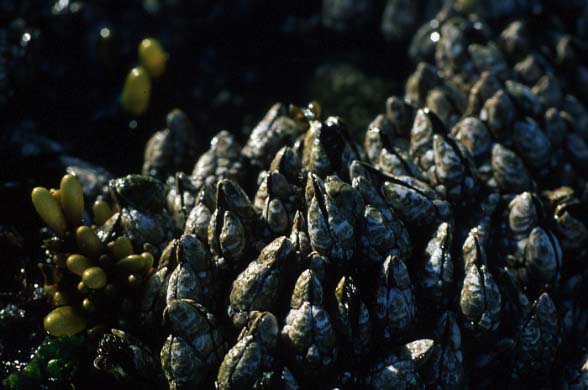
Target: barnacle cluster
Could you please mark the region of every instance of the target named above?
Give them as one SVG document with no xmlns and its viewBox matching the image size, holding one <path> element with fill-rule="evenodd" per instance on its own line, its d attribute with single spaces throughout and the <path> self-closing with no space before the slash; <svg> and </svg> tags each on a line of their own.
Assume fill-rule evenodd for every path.
<svg viewBox="0 0 588 390">
<path fill-rule="evenodd" d="M 34 189 L 32 196 L 36 210 L 55 235 L 45 242 L 54 281 L 46 286 L 56 308 L 45 317 L 46 330 L 57 337 L 76 334 L 87 328 L 101 336 L 93 366 L 119 381 L 141 387 L 244 389 L 304 388 L 439 389 L 484 388 L 588 388 L 588 306 L 586 302 L 588 226 L 586 169 L 588 161 L 586 91 L 576 84 L 587 85 L 588 64 L 583 53 L 585 45 L 556 24 L 545 30 L 517 19 L 497 33 L 477 17 L 446 8 L 416 35 L 412 53 L 419 62 L 407 81 L 404 97 L 393 96 L 381 105 L 386 109 L 369 124 L 362 145 L 356 143 L 342 117 L 323 117 L 317 101 L 303 107 L 276 103 L 256 126 L 242 148 L 231 132 L 221 131 L 213 137 L 209 149 L 193 162 L 194 133 L 187 116 L 179 110 L 169 112 L 166 129 L 156 132 L 147 144 L 142 174 L 110 180 L 111 205 L 100 199 L 94 205 L 94 226 L 87 222 L 81 188 L 75 177 L 66 174 L 58 190 Z M 147 71 L 156 75 L 162 66 L 159 49 L 145 46 L 140 57 Z"/>
</svg>

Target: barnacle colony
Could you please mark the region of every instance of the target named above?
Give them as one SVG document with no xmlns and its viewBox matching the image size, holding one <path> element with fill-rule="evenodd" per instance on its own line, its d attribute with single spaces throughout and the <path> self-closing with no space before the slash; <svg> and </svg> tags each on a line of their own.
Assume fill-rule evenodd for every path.
<svg viewBox="0 0 588 390">
<path fill-rule="evenodd" d="M 195 388 L 370 388 L 374 389 L 540 387 L 547 383 L 557 388 L 586 383 L 585 352 L 576 344 L 587 345 L 588 311 L 585 298 L 588 231 L 587 227 L 586 130 L 588 111 L 569 86 L 554 82 L 567 76 L 538 50 L 553 50 L 558 63 L 570 61 L 559 33 L 534 47 L 531 32 L 508 26 L 494 42 L 487 26 L 477 18 L 454 13 L 439 15 L 434 27 L 439 38 L 430 49 L 408 79 L 404 98 L 392 97 L 382 104 L 385 111 L 370 123 L 361 146 L 355 142 L 343 118 L 323 117 L 316 101 L 305 107 L 275 103 L 253 130 L 243 148 L 229 131 L 217 132 L 208 149 L 194 162 L 194 130 L 183 111 L 171 110 L 164 130 L 157 131 L 146 145 L 142 174 L 113 179 L 108 184 L 110 195 L 93 204 L 93 225 L 86 213 L 81 189 L 74 176 L 65 176 L 58 191 L 38 188 L 31 194 L 36 210 L 54 234 L 44 245 L 53 264 L 43 266 L 47 279 L 46 290 L 55 308 L 45 319 L 46 331 L 59 337 L 84 331 L 100 337 L 94 366 L 127 385 L 162 384 L 174 389 Z M 157 45 L 145 45 L 143 56 L 157 56 L 144 65 L 143 77 L 165 62 Z M 520 53 L 511 51 L 511 40 L 525 43 Z M 537 66 L 551 68 L 550 72 L 536 72 Z"/>
</svg>

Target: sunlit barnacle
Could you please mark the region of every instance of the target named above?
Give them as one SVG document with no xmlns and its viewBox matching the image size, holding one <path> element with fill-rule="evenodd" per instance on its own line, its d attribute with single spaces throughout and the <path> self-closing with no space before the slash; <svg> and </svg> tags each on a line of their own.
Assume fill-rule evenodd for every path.
<svg viewBox="0 0 588 390">
<path fill-rule="evenodd" d="M 388 206 L 392 208 L 409 227 L 427 226 L 436 219 L 441 220 L 449 219 L 451 212 L 447 203 L 442 201 L 435 192 L 425 183 L 414 178 L 406 176 L 397 177 L 389 175 L 385 175 L 366 164 L 355 162 L 351 166 L 350 173 L 351 177 L 355 178 L 360 176 L 364 177 L 373 184 Z"/>
<path fill-rule="evenodd" d="M 310 383 L 323 375 L 327 374 L 334 364 L 337 354 L 336 337 L 331 320 L 324 307 L 324 298 L 322 285 L 312 270 L 306 270 L 300 276 L 297 281 L 292 294 L 291 307 L 281 331 L 281 337 L 287 350 L 294 370 L 299 373 L 299 377 Z"/>
<path fill-rule="evenodd" d="M 178 244 L 174 254 L 176 258 L 177 265 L 170 275 L 167 287 L 166 300 L 168 304 L 173 300 L 182 299 L 191 299 L 202 304 L 210 308 L 214 308 L 216 288 L 213 263 L 209 253 L 195 236 L 189 235 L 184 235 L 178 240 Z"/>
<path fill-rule="evenodd" d="M 477 244 L 477 240 L 474 235 L 474 249 L 466 251 L 466 247 L 464 245 L 464 256 L 471 253 L 465 260 L 466 269 L 460 296 L 460 309 L 462 314 L 467 320 L 465 324 L 471 330 L 485 332 L 494 331 L 500 323 L 501 295 L 497 285 L 485 262 L 486 257 L 484 248 Z"/>
<path fill-rule="evenodd" d="M 435 114 L 425 109 L 418 111 L 411 131 L 410 155 L 422 171 L 429 184 L 443 197 L 453 202 L 459 202 L 470 195 L 476 188 L 476 176 L 475 167 L 467 149 L 457 140 L 449 136 L 447 128 Z"/>
<path fill-rule="evenodd" d="M 208 151 L 201 155 L 194 167 L 192 174 L 195 181 L 195 186 L 199 189 L 205 182 L 215 187 L 219 181 L 224 178 L 234 180 L 238 180 L 242 177 L 244 168 L 239 146 L 231 133 L 225 130 L 218 132 L 212 139 Z"/>
<path fill-rule="evenodd" d="M 434 304 L 446 305 L 447 304 L 454 286 L 454 263 L 451 255 L 452 239 L 452 227 L 447 222 L 443 222 L 438 227 L 427 244 L 424 254 L 424 267 L 420 275 L 419 283 L 424 292 Z"/>
<path fill-rule="evenodd" d="M 193 163 L 195 143 L 194 139 L 195 135 L 192 125 L 185 113 L 178 109 L 174 109 L 167 114 L 166 121 L 166 128 L 157 132 L 151 136 L 145 147 L 144 160 L 142 170 L 143 175 L 150 175 L 163 180 L 179 171 L 188 170 Z"/>
<path fill-rule="evenodd" d="M 403 340 L 409 333 L 416 319 L 416 302 L 411 281 L 406 266 L 402 260 L 396 256 L 389 256 L 380 267 L 378 272 L 376 290 L 376 305 L 374 321 L 376 334 L 382 341 L 396 343 Z"/>
<path fill-rule="evenodd" d="M 312 248 L 321 254 L 326 256 L 333 262 L 339 265 L 344 266 L 351 258 L 355 249 L 354 228 L 344 211 L 338 207 L 336 202 L 328 193 L 325 187 L 325 183 L 315 174 L 309 173 L 307 180 L 305 197 L 308 209 L 307 216 L 308 234 Z"/>
<path fill-rule="evenodd" d="M 364 139 L 364 147 L 370 161 L 376 168 L 380 169 L 383 173 L 400 176 L 411 176 L 422 179 L 422 175 L 417 167 L 408 155 L 408 145 L 404 139 L 395 138 L 378 123 L 382 116 L 378 116 L 369 126 Z"/>
<path fill-rule="evenodd" d="M 376 390 L 391 389 L 416 389 L 422 387 L 421 378 L 418 368 L 426 364 L 433 354 L 435 342 L 430 339 L 420 339 L 399 347 L 398 349 L 382 359 L 378 359 L 371 368 L 368 378 L 369 386 L 368 388 Z"/>
<path fill-rule="evenodd" d="M 324 178 L 329 175 L 336 174 L 344 179 L 348 179 L 348 168 L 353 160 L 362 160 L 363 154 L 361 148 L 353 142 L 348 133 L 346 124 L 340 117 L 329 117 L 324 122 L 312 121 L 310 128 L 307 132 L 304 141 L 304 147 L 302 159 L 303 167 L 310 172 L 315 173 L 319 178 Z"/>
<path fill-rule="evenodd" d="M 553 283 L 558 283 L 562 266 L 562 251 L 558 240 L 553 233 L 538 226 L 537 225 L 530 233 L 524 249 L 524 265 L 530 277 L 535 278 L 542 282 Z"/>
<path fill-rule="evenodd" d="M 526 238 L 533 228 L 538 225 L 542 216 L 542 209 L 540 201 L 538 200 L 536 196 L 529 192 L 523 192 L 512 199 L 508 206 L 509 210 L 509 214 L 508 218 L 510 231 L 512 232 L 514 238 L 519 239 Z"/>
<path fill-rule="evenodd" d="M 238 275 L 233 284 L 229 299 L 230 299 L 229 313 L 234 323 L 238 328 L 243 327 L 251 311 L 266 311 L 275 310 L 275 306 L 285 285 L 286 272 L 293 268 L 291 262 L 294 249 L 289 239 L 284 236 L 276 239 L 262 249 L 258 259 L 250 263 L 246 269 Z"/>
<path fill-rule="evenodd" d="M 216 208 L 216 189 L 211 185 L 204 183 L 195 197 L 195 203 L 188 216 L 187 217 L 185 224 L 184 234 L 194 234 L 200 240 L 206 243 L 208 239 L 208 228 L 212 214 Z"/>
<path fill-rule="evenodd" d="M 285 145 L 292 144 L 299 135 L 303 133 L 304 129 L 293 119 L 289 117 L 287 107 L 280 103 L 276 103 L 253 130 L 247 142 L 242 151 L 243 155 L 250 159 L 255 165 L 261 168 L 266 168 L 275 154 Z"/>
<path fill-rule="evenodd" d="M 212 370 L 218 365 L 226 352 L 226 345 L 219 330 L 216 318 L 207 311 L 205 307 L 191 300 L 182 300 L 169 301 L 164 313 L 164 318 L 171 331 L 161 350 L 161 365 L 170 388 L 176 389 L 199 385 L 210 375 Z"/>
<path fill-rule="evenodd" d="M 217 380 L 218 388 L 223 390 L 249 388 L 256 388 L 257 382 L 262 380 L 264 373 L 272 370 L 274 363 L 274 353 L 278 342 L 279 330 L 277 319 L 269 312 L 263 312 L 253 311 L 249 317 L 247 325 L 242 331 L 237 342 L 227 353 L 219 369 Z"/>
</svg>

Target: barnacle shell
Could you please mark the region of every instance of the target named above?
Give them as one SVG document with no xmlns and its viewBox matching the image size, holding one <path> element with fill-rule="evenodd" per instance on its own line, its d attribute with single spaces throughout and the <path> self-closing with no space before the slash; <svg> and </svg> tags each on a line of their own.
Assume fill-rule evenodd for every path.
<svg viewBox="0 0 588 390">
<path fill-rule="evenodd" d="M 389 256 L 380 267 L 376 292 L 376 308 L 375 317 L 376 325 L 384 340 L 396 342 L 400 340 L 408 333 L 416 318 L 416 303 L 409 274 L 404 262 L 400 258 Z"/>
<path fill-rule="evenodd" d="M 515 153 L 498 143 L 496 143 L 492 150 L 492 171 L 497 184 L 500 190 L 507 192 L 519 193 L 531 189 L 531 179 L 523 162 Z"/>
<path fill-rule="evenodd" d="M 262 250 L 258 259 L 250 263 L 242 273 L 238 275 L 233 284 L 230 296 L 230 313 L 233 317 L 233 321 L 237 327 L 242 327 L 247 319 L 249 311 L 263 311 L 273 309 L 282 289 L 280 286 L 284 283 L 284 271 L 287 266 L 294 249 L 290 240 L 285 237 L 281 237 L 276 239 L 269 244 Z"/>
<path fill-rule="evenodd" d="M 349 260 L 353 254 L 355 244 L 353 227 L 350 221 L 346 217 L 344 211 L 339 208 L 334 199 L 325 191 L 325 185 L 319 177 L 309 172 L 306 187 L 306 196 L 308 207 L 307 215 L 308 233 L 312 248 L 321 254 L 330 257 L 333 262 L 338 263 L 342 265 Z"/>
<path fill-rule="evenodd" d="M 433 332 L 433 336 L 436 341 L 432 354 L 425 366 L 423 370 L 423 381 L 428 385 L 439 385 L 443 388 L 448 389 L 458 389 L 463 388 L 465 380 L 464 365 L 464 358 L 462 350 L 462 338 L 460 329 L 453 313 L 449 311 L 443 313 L 436 326 Z"/>
<path fill-rule="evenodd" d="M 343 347 L 341 353 L 343 358 L 350 367 L 360 362 L 361 358 L 367 355 L 370 349 L 371 338 L 372 334 L 372 323 L 367 305 L 362 301 L 358 287 L 353 279 L 349 277 L 342 277 L 339 281 L 335 290 L 335 296 L 337 303 L 337 309 L 334 321 L 336 329 L 342 337 Z"/>
<path fill-rule="evenodd" d="M 177 266 L 170 275 L 167 288 L 166 300 L 169 306 L 171 301 L 178 299 L 191 299 L 202 304 L 206 304 L 209 308 L 214 300 L 214 295 L 215 291 L 212 259 L 209 254 L 195 237 L 190 235 L 185 235 L 180 238 L 176 252 L 177 260 Z"/>
<path fill-rule="evenodd" d="M 536 122 L 528 118 L 524 121 L 516 121 L 513 126 L 513 140 L 515 147 L 518 151 L 520 156 L 532 167 L 536 169 L 544 167 L 550 161 L 552 150 L 550 141 L 540 129 Z"/>
<path fill-rule="evenodd" d="M 549 372 L 550 364 L 554 359 L 554 353 L 558 346 L 560 341 L 558 337 L 559 329 L 559 322 L 556 308 L 552 299 L 547 293 L 543 293 L 534 304 L 532 311 L 519 331 L 516 347 L 517 348 L 516 355 L 518 358 L 514 363 L 514 375 L 531 383 L 540 383 L 548 378 Z"/>
<path fill-rule="evenodd" d="M 262 120 L 253 130 L 246 144 L 243 148 L 242 153 L 260 167 L 267 167 L 273 157 L 281 148 L 287 144 L 292 144 L 297 137 L 302 133 L 303 129 L 296 121 L 286 116 L 287 112 L 287 108 L 281 103 L 276 103 L 270 109 Z"/>
<path fill-rule="evenodd" d="M 465 324 L 482 331 L 490 331 L 494 330 L 498 327 L 500 319 L 501 298 L 500 291 L 486 265 L 470 264 L 467 268 L 461 292 L 460 303 L 460 308 L 462 313 L 469 322 Z"/>
<path fill-rule="evenodd" d="M 323 306 L 323 293 L 321 284 L 312 270 L 306 270 L 301 274 L 296 283 L 291 301 L 291 309 L 286 318 L 284 326 L 281 332 L 281 336 L 287 350 L 291 352 L 291 359 L 296 369 L 300 371 L 305 379 L 316 378 L 327 369 L 333 366 L 337 354 L 336 345 L 336 337 L 329 316 Z"/>
<path fill-rule="evenodd" d="M 437 303 L 442 303 L 449 298 L 449 293 L 454 282 L 454 266 L 451 254 L 452 236 L 452 227 L 447 222 L 443 222 L 437 228 L 435 232 L 427 244 L 424 255 L 425 262 L 423 271 L 421 275 L 420 284 L 430 298 Z"/>
<path fill-rule="evenodd" d="M 162 368 L 171 389 L 180 389 L 191 386 L 198 386 L 208 375 L 213 367 L 219 363 L 227 349 L 217 328 L 216 319 L 202 306 L 191 300 L 173 300 L 166 308 L 164 315 L 170 325 L 172 332 L 166 340 L 161 351 L 161 358 Z"/>
<path fill-rule="evenodd" d="M 560 276 L 559 274 L 562 266 L 562 252 L 557 238 L 550 232 L 540 227 L 535 227 L 530 233 L 524 252 L 525 266 L 531 275 L 538 278 L 543 281 L 548 282 L 557 282 Z"/>
<path fill-rule="evenodd" d="M 228 351 L 219 369 L 217 380 L 219 389 L 239 389 L 252 388 L 254 383 L 261 377 L 263 372 L 271 370 L 272 362 L 272 356 L 277 344 L 279 329 L 277 321 L 273 314 L 266 312 L 253 312 L 250 317 L 248 326 L 242 332 L 237 343 Z"/>
<path fill-rule="evenodd" d="M 524 192 L 516 196 L 509 204 L 509 215 L 508 217 L 510 230 L 511 230 L 516 238 L 525 237 L 529 234 L 534 227 L 538 225 L 541 210 L 538 207 L 537 199 L 529 192 Z"/>
</svg>

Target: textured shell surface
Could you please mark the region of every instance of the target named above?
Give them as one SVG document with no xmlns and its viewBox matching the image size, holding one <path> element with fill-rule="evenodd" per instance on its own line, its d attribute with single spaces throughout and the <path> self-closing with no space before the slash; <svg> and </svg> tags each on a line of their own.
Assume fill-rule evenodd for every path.
<svg viewBox="0 0 588 390">
<path fill-rule="evenodd" d="M 534 227 L 538 225 L 539 221 L 539 214 L 540 210 L 538 210 L 537 203 L 538 202 L 530 192 L 523 192 L 515 197 L 509 204 L 509 214 L 508 218 L 509 222 L 509 226 L 515 237 L 524 237 L 528 235 Z"/>
<path fill-rule="evenodd" d="M 417 182 L 406 177 L 400 177 L 398 181 L 386 181 L 382 186 L 382 194 L 388 205 L 394 209 L 407 224 L 417 226 L 428 225 L 433 221 L 437 214 L 436 205 L 432 202 L 436 197 L 430 187 L 427 191 L 427 185 L 421 182 L 416 186 Z"/>
<path fill-rule="evenodd" d="M 519 193 L 531 189 L 532 185 L 531 179 L 522 159 L 511 150 L 498 143 L 493 145 L 492 154 L 492 169 L 494 177 L 499 188 L 504 192 Z"/>
<path fill-rule="evenodd" d="M 521 328 L 518 336 L 517 351 L 519 358 L 515 363 L 514 374 L 531 381 L 538 382 L 545 379 L 549 373 L 550 362 L 554 360 L 554 353 L 559 344 L 559 322 L 556 308 L 549 294 L 543 293 L 534 304 L 533 309 L 527 321 Z"/>
<path fill-rule="evenodd" d="M 325 189 L 325 184 L 315 175 L 309 173 L 306 188 L 306 196 L 308 207 L 307 215 L 308 233 L 312 248 L 321 254 L 329 257 L 334 263 L 342 265 L 350 260 L 355 248 L 354 229 L 351 223 L 346 217 L 344 211 L 339 208 L 334 199 L 329 196 Z M 354 190 L 350 186 L 346 188 Z"/>
<path fill-rule="evenodd" d="M 211 141 L 209 150 L 203 154 L 201 156 L 196 163 L 192 172 L 197 188 L 206 183 L 210 184 L 214 186 L 220 179 L 225 178 L 237 180 L 242 176 L 243 166 L 240 155 L 241 150 L 234 137 L 230 132 L 223 130 L 218 133 Z"/>
<path fill-rule="evenodd" d="M 433 332 L 433 337 L 437 340 L 436 345 L 429 360 L 426 364 L 423 370 L 423 381 L 429 385 L 438 384 L 447 389 L 462 389 L 465 383 L 464 358 L 462 348 L 462 342 L 461 331 L 453 313 L 449 311 L 442 314 Z"/>
<path fill-rule="evenodd" d="M 198 385 L 206 379 L 214 367 L 219 363 L 226 351 L 226 346 L 218 329 L 214 317 L 208 313 L 204 307 L 191 300 L 175 300 L 167 307 L 165 317 L 170 321 L 172 332 L 166 340 L 161 351 L 161 359 L 162 367 L 170 388 L 179 389 Z"/>
<path fill-rule="evenodd" d="M 191 123 L 186 114 L 178 109 L 174 109 L 168 114 L 166 119 L 167 125 L 166 129 L 156 132 L 148 141 L 145 148 L 144 161 L 142 169 L 142 174 L 153 176 L 159 178 L 160 180 L 164 179 L 169 175 L 181 170 L 194 161 L 191 160 L 194 147 L 194 131 Z"/>
<path fill-rule="evenodd" d="M 508 135 L 511 129 L 511 125 L 515 118 L 515 114 L 514 103 L 507 93 L 502 90 L 498 90 L 493 96 L 484 103 L 479 115 L 480 119 L 485 122 L 493 136 L 500 139 Z"/>
<path fill-rule="evenodd" d="M 376 312 L 375 310 L 377 324 L 381 329 L 382 335 L 386 340 L 399 341 L 408 333 L 416 318 L 416 302 L 414 294 L 412 290 L 412 285 L 408 271 L 403 261 L 397 257 L 389 256 L 380 267 L 380 272 L 378 278 L 378 283 L 376 293 Z"/>
<path fill-rule="evenodd" d="M 492 331 L 496 329 L 500 322 L 501 297 L 499 289 L 493 278 L 492 274 L 488 271 L 486 265 L 472 264 L 467 268 L 461 292 L 460 303 L 461 312 L 470 322 L 465 324 L 472 326 L 474 329 L 482 331 Z"/>
<path fill-rule="evenodd" d="M 490 151 L 491 139 L 490 133 L 482 121 L 474 117 L 465 117 L 454 126 L 451 131 L 452 135 L 466 147 L 474 159 L 480 158 Z"/>
<path fill-rule="evenodd" d="M 96 369 L 107 371 L 121 380 L 132 385 L 143 386 L 154 384 L 161 387 L 163 380 L 163 375 L 159 361 L 149 348 L 138 339 L 128 333 L 118 329 L 111 329 L 108 333 L 104 334 L 98 343 L 97 354 L 93 364 Z"/>
<path fill-rule="evenodd" d="M 215 280 L 212 260 L 208 252 L 196 237 L 191 235 L 183 235 L 179 240 L 176 252 L 177 260 L 178 264 L 170 276 L 168 284 L 166 301 L 169 303 L 173 299 L 192 299 L 198 302 L 209 304 L 212 303 L 215 290 Z"/>
<path fill-rule="evenodd" d="M 286 264 L 293 251 L 293 247 L 290 241 L 286 237 L 282 237 L 275 240 L 264 248 L 257 260 L 250 263 L 244 271 L 239 274 L 233 283 L 232 289 L 230 295 L 230 312 L 233 316 L 234 323 L 239 327 L 243 326 L 248 317 L 248 312 L 253 311 L 261 311 L 273 309 L 283 285 L 283 269 L 288 265 Z"/>
<path fill-rule="evenodd" d="M 243 155 L 254 161 L 256 165 L 263 167 L 270 163 L 271 159 L 282 146 L 292 143 L 303 130 L 296 121 L 287 116 L 287 110 L 286 106 L 280 103 L 276 103 L 270 109 L 263 118 L 253 130 L 247 142 L 242 151 Z"/>
<path fill-rule="evenodd" d="M 378 364 L 371 374 L 370 379 L 370 388 L 375 390 L 386 389 L 399 389 L 406 390 L 419 388 L 420 381 L 420 377 L 416 368 L 413 362 L 409 360 L 404 360 L 396 361 L 396 357 L 390 357 Z"/>
<path fill-rule="evenodd" d="M 528 118 L 524 121 L 516 121 L 513 126 L 513 141 L 516 148 L 523 159 L 532 167 L 538 169 L 544 167 L 550 161 L 552 150 L 551 143 L 547 137 L 540 129 L 536 122 Z"/>
<path fill-rule="evenodd" d="M 222 268 L 230 263 L 234 263 L 240 260 L 246 246 L 247 242 L 244 228 L 239 218 L 230 211 L 226 211 L 222 212 L 222 209 L 218 209 L 212 214 L 208 230 L 208 242 L 212 255 L 216 258 L 218 265 Z"/>
<path fill-rule="evenodd" d="M 158 213 L 163 209 L 165 200 L 165 188 L 162 182 L 150 176 L 133 174 L 121 178 L 113 179 L 109 182 L 110 191 L 120 207 L 127 207 L 143 211 L 149 213 Z"/>
<path fill-rule="evenodd" d="M 353 364 L 358 364 L 363 357 L 369 352 L 372 334 L 372 324 L 367 306 L 361 298 L 359 289 L 354 280 L 350 277 L 342 277 L 337 285 L 335 292 L 335 296 L 337 303 L 337 310 L 334 322 L 336 331 L 343 337 L 342 358 L 347 360 L 346 364 L 350 365 L 353 370 Z"/>
<path fill-rule="evenodd" d="M 270 370 L 273 362 L 273 354 L 276 346 L 279 330 L 277 321 L 273 314 L 266 312 L 254 312 L 249 320 L 247 327 L 243 329 L 238 341 L 226 354 L 220 366 L 217 379 L 218 387 L 222 389 L 228 389 L 251 388 L 261 375 L 263 371 Z"/>
<path fill-rule="evenodd" d="M 545 282 L 557 282 L 560 277 L 560 270 L 562 266 L 562 260 L 563 254 L 558 240 L 553 233 L 537 226 L 530 232 L 528 241 L 525 247 L 525 266 L 533 277 Z"/>
<path fill-rule="evenodd" d="M 313 271 L 307 270 L 302 273 L 298 279 L 292 296 L 291 309 L 287 316 L 281 332 L 281 336 L 287 346 L 293 353 L 293 363 L 302 371 L 311 374 L 333 365 L 336 355 L 336 335 L 329 316 L 323 306 L 322 297 L 322 287 L 320 282 L 315 276 Z"/>
<path fill-rule="evenodd" d="M 424 267 L 421 276 L 420 285 L 435 302 L 440 303 L 449 297 L 447 295 L 451 289 L 454 282 L 454 265 L 451 254 L 452 236 L 452 228 L 447 222 L 443 222 L 438 227 L 431 238 L 428 242 L 424 254 Z"/>
</svg>

